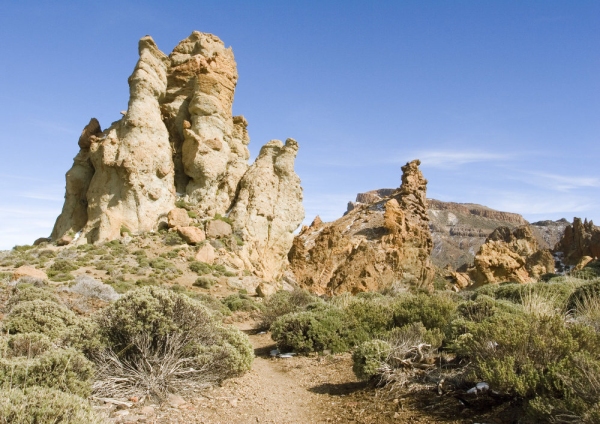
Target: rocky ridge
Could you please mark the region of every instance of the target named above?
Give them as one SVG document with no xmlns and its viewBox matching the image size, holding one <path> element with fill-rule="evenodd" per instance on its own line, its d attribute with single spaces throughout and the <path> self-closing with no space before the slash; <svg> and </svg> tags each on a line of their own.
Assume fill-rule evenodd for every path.
<svg viewBox="0 0 600 424">
<path fill-rule="evenodd" d="M 433 267 L 429 258 L 433 245 L 430 233 L 426 205 L 426 181 L 418 167 L 421 161 L 415 160 L 402 167 L 402 185 L 393 194 L 371 203 L 359 204 L 338 220 L 324 224 L 318 216 L 309 227 L 304 227 L 295 239 L 289 254 L 290 268 L 299 285 L 315 293 L 332 295 L 347 292 L 373 291 L 395 284 L 402 284 L 430 289 L 433 278 Z"/>
<path fill-rule="evenodd" d="M 247 121 L 244 116 L 232 116 L 233 98 L 238 76 L 233 52 L 216 36 L 195 31 L 179 43 L 169 56 L 164 55 L 148 35 L 139 41 L 139 60 L 129 80 L 130 96 L 128 108 L 121 119 L 102 132 L 99 122 L 93 118 L 83 131 L 78 143 L 80 150 L 66 176 L 65 204 L 50 237 L 58 244 L 103 242 L 117 239 L 126 233 L 139 234 L 169 227 L 194 244 L 200 242 L 210 221 L 223 216 L 231 228 L 230 237 L 234 259 L 262 279 L 274 280 L 282 273 L 295 230 L 304 218 L 300 181 L 293 168 L 299 144 L 293 139 L 282 142 L 274 140 L 264 146 L 254 164 L 249 164 Z M 168 225 L 168 216 L 177 203 L 185 207 L 193 219 L 186 225 Z"/>
</svg>

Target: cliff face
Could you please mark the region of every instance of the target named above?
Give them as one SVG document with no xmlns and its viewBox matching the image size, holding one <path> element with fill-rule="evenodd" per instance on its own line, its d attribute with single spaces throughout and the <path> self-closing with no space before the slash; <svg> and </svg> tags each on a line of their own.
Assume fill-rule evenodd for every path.
<svg viewBox="0 0 600 424">
<path fill-rule="evenodd" d="M 280 274 L 293 238 L 292 233 L 304 219 L 300 181 L 294 170 L 294 161 L 299 145 L 290 138 L 284 147 L 280 141 L 271 141 L 264 148 L 254 165 L 249 165 L 247 121 L 241 116 L 232 116 L 232 103 L 238 76 L 233 53 L 215 35 L 195 32 L 179 43 L 168 57 L 161 52 L 149 35 L 139 41 L 139 60 L 129 80 L 130 94 L 128 109 L 123 118 L 102 132 L 98 120 L 92 119 L 85 128 L 79 140 L 80 150 L 66 176 L 65 204 L 52 232 L 51 239 L 66 245 L 76 233 L 81 233 L 78 242 L 95 243 L 119 238 L 123 231 L 138 233 L 153 231 L 167 224 L 168 213 L 175 208 L 176 200 L 186 203 L 197 217 L 196 223 L 202 226 L 216 215 L 231 216 L 234 228 L 243 245 L 239 253 L 249 268 L 269 280 Z M 193 230 L 180 230 L 189 236 Z"/>
<path fill-rule="evenodd" d="M 296 280 L 302 287 L 319 294 L 336 294 L 346 292 L 354 293 L 375 290 L 397 283 L 430 289 L 433 277 L 433 267 L 430 260 L 432 244 L 426 208 L 426 181 L 418 168 L 419 161 L 415 160 L 402 167 L 402 185 L 390 196 L 365 204 L 360 204 L 335 222 L 324 223 L 317 217 L 310 227 L 304 227 L 295 239 L 289 254 L 290 266 Z"/>
</svg>

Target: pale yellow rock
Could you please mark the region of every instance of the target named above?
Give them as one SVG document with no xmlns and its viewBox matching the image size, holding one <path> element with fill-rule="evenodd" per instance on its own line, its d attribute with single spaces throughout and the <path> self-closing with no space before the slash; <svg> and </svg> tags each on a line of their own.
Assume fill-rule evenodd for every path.
<svg viewBox="0 0 600 424">
<path fill-rule="evenodd" d="M 591 256 L 583 256 L 578 262 L 575 266 L 573 270 L 577 271 L 582 269 L 588 264 L 594 260 Z"/>
<path fill-rule="evenodd" d="M 240 255 L 256 269 L 257 274 L 267 281 L 273 281 L 279 277 L 287 265 L 287 256 L 294 238 L 293 233 L 304 219 L 303 196 L 299 178 L 294 170 L 294 163 L 298 150 L 298 143 L 292 139 L 287 139 L 285 145 L 281 141 L 273 140 L 263 146 L 256 160 L 241 180 L 237 201 L 229 216 L 234 223 L 234 230 L 242 236 L 244 243 L 243 249 Z"/>
<path fill-rule="evenodd" d="M 277 287 L 273 284 L 268 283 L 264 282 L 261 282 L 256 288 L 256 292 L 259 297 L 268 297 L 276 293 L 277 291 Z"/>
<path fill-rule="evenodd" d="M 216 220 L 209 221 L 206 225 L 206 233 L 209 238 L 221 238 L 230 236 L 232 233 L 232 229 L 230 224 L 221 220 L 216 219 Z"/>
<path fill-rule="evenodd" d="M 13 280 L 17 280 L 22 277 L 31 277 L 38 278 L 46 281 L 48 277 L 44 271 L 28 265 L 24 265 L 17 268 L 13 271 Z"/>
<path fill-rule="evenodd" d="M 212 265 L 214 262 L 217 256 L 216 252 L 214 248 L 210 243 L 206 243 L 199 249 L 195 256 L 196 261 L 204 262 Z"/>
<path fill-rule="evenodd" d="M 57 246 L 65 246 L 71 243 L 71 241 L 72 243 L 74 238 L 71 235 L 65 234 L 56 241 Z"/>
<path fill-rule="evenodd" d="M 169 228 L 182 227 L 186 227 L 190 225 L 191 220 L 186 209 L 180 208 L 176 208 L 171 210 L 170 210 L 167 216 L 168 224 Z"/>
<path fill-rule="evenodd" d="M 189 244 L 197 244 L 205 240 L 206 238 L 205 234 L 203 230 L 197 227 L 191 226 L 185 227 L 177 227 L 177 231 L 184 241 Z"/>
</svg>

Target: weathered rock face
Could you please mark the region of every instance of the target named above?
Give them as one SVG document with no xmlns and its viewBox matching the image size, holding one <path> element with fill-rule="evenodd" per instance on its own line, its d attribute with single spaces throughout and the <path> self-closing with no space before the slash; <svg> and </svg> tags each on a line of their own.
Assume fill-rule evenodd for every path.
<svg viewBox="0 0 600 424">
<path fill-rule="evenodd" d="M 299 145 L 290 138 L 284 147 L 279 141 L 268 142 L 253 166 L 249 166 L 247 121 L 241 116 L 232 116 L 233 98 L 238 76 L 233 53 L 215 35 L 195 32 L 178 44 L 168 57 L 159 50 L 150 36 L 140 39 L 139 48 L 140 58 L 130 79 L 130 97 L 128 109 L 123 118 L 102 132 L 98 121 L 93 118 L 85 128 L 79 141 L 80 151 L 67 175 L 67 186 L 64 206 L 52 233 L 53 242 L 82 232 L 77 242 L 94 243 L 118 238 L 124 227 L 134 234 L 158 229 L 163 223 L 173 227 L 189 227 L 190 223 L 183 210 L 174 210 L 177 194 L 198 224 L 209 221 L 217 214 L 226 217 L 230 215 L 244 248 L 236 250 L 249 268 L 269 280 L 279 275 L 292 242 L 292 233 L 304 218 L 300 181 L 292 168 Z M 199 232 L 183 231 L 190 240 L 200 240 Z"/>
<path fill-rule="evenodd" d="M 252 264 L 262 278 L 269 280 L 280 275 L 287 264 L 287 254 L 294 239 L 293 232 L 304 218 L 304 209 L 301 202 L 303 197 L 299 178 L 294 171 L 294 163 L 298 150 L 298 144 L 294 139 L 288 139 L 284 145 L 276 139 L 263 146 L 255 162 L 241 180 L 238 195 L 230 216 L 234 224 L 234 230 L 247 242 L 244 246 L 244 259 Z"/>
<path fill-rule="evenodd" d="M 579 218 L 574 218 L 573 224 L 567 226 L 561 239 L 556 245 L 554 250 L 558 252 L 562 252 L 562 260 L 565 265 L 577 265 L 584 256 L 588 256 L 592 258 L 600 258 L 600 227 L 594 225 L 592 221 L 587 222 L 587 219 L 583 221 Z"/>
<path fill-rule="evenodd" d="M 298 283 L 313 292 L 323 294 L 353 293 L 376 290 L 395 283 L 430 288 L 433 277 L 433 267 L 430 261 L 432 245 L 426 208 L 426 181 L 418 168 L 420 161 L 416 160 L 403 166 L 402 185 L 392 195 L 368 204 L 359 204 L 341 218 L 331 223 L 323 223 L 317 218 L 310 227 L 304 227 L 294 241 L 289 257 L 291 269 Z"/>
<path fill-rule="evenodd" d="M 539 249 L 539 245 L 529 226 L 525 225 L 512 230 L 508 227 L 500 227 L 493 231 L 476 254 L 473 266 L 469 267 L 465 273 L 453 273 L 452 278 L 459 289 L 471 285 L 477 286 L 505 282 L 529 283 L 545 274 L 554 272 L 554 258 L 548 249 Z"/>
</svg>

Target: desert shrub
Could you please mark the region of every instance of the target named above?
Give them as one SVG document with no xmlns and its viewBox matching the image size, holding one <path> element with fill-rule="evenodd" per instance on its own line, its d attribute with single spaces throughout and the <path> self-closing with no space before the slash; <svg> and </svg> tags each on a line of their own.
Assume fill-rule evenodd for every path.
<svg viewBox="0 0 600 424">
<path fill-rule="evenodd" d="M 252 362 L 252 349 L 245 335 L 235 329 L 223 327 L 207 307 L 185 295 L 156 287 L 145 287 L 130 292 L 106 308 L 98 315 L 97 320 L 108 348 L 97 357 L 98 370 L 98 380 L 94 387 L 99 394 L 120 395 L 140 393 L 162 396 L 169 392 L 201 387 L 246 371 Z"/>
<path fill-rule="evenodd" d="M 149 262 L 150 267 L 160 270 L 164 270 L 168 268 L 174 268 L 174 265 L 170 262 L 164 259 L 164 258 L 159 257 L 155 259 L 154 259 Z"/>
<path fill-rule="evenodd" d="M 504 299 L 516 303 L 522 303 L 523 299 L 527 297 L 531 299 L 545 299 L 550 300 L 554 304 L 556 308 L 563 308 L 565 303 L 575 288 L 572 284 L 545 282 L 535 282 L 537 283 L 523 284 L 514 283 L 495 285 L 491 285 L 485 286 L 477 290 L 477 294 L 486 294 L 497 299 Z"/>
<path fill-rule="evenodd" d="M 212 278 L 204 276 L 202 276 L 197 278 L 193 284 L 193 286 L 202 288 L 207 289 L 209 289 L 215 284 L 216 280 Z"/>
<path fill-rule="evenodd" d="M 107 280 L 106 283 L 113 287 L 113 288 L 118 294 L 122 294 L 127 292 L 135 288 L 135 285 L 130 282 L 123 279 L 119 279 L 113 278 L 114 279 Z"/>
<path fill-rule="evenodd" d="M 239 311 L 245 311 L 249 312 L 262 310 L 262 305 L 255 302 L 249 295 L 239 293 L 230 295 L 223 299 L 223 304 L 229 308 L 232 312 Z"/>
<path fill-rule="evenodd" d="M 387 383 L 398 379 L 398 374 L 409 368 L 414 364 L 427 363 L 442 343 L 443 335 L 440 329 L 427 330 L 422 323 L 417 322 L 393 329 L 385 340 L 373 340 L 365 342 L 358 347 L 353 354 L 353 371 L 359 379 L 367 380 L 376 376 L 380 377 L 380 382 Z"/>
<path fill-rule="evenodd" d="M 0 389 L 0 424 L 53 424 L 57 423 L 72 424 L 86 423 L 91 424 L 100 424 L 104 421 L 96 415 L 88 402 L 80 397 L 72 394 L 64 393 L 59 390 L 36 386 L 23 389 L 15 388 Z"/>
<path fill-rule="evenodd" d="M 411 323 L 421 322 L 427 329 L 439 328 L 443 330 L 454 316 L 458 304 L 449 296 L 444 293 L 437 293 L 431 294 L 419 293 L 419 294 L 402 297 L 394 304 L 394 322 L 396 327 L 402 327 Z"/>
<path fill-rule="evenodd" d="M 13 307 L 3 322 L 3 330 L 9 334 L 32 333 L 39 333 L 45 335 L 54 342 L 65 347 L 71 347 L 81 350 L 87 354 L 98 349 L 101 345 L 97 327 L 94 322 L 82 317 L 77 316 L 67 308 L 54 302 L 41 300 L 33 300 L 19 303 Z"/>
<path fill-rule="evenodd" d="M 16 252 L 25 252 L 34 248 L 34 246 L 30 245 L 15 245 L 12 250 Z"/>
<path fill-rule="evenodd" d="M 568 310 L 573 310 L 577 309 L 578 305 L 582 304 L 589 299 L 594 298 L 600 298 L 600 280 L 592 282 L 579 286 L 581 287 L 576 288 L 568 298 L 566 306 Z"/>
<path fill-rule="evenodd" d="M 46 301 L 57 303 L 61 303 L 60 302 L 57 297 L 52 293 L 47 290 L 34 286 L 30 286 L 25 288 L 21 290 L 16 290 L 15 294 L 9 299 L 6 305 L 6 309 L 9 311 L 16 305 L 22 302 L 37 300 Z"/>
<path fill-rule="evenodd" d="M 81 275 L 75 278 L 75 285 L 69 288 L 69 291 L 86 297 L 95 298 L 108 302 L 117 300 L 120 296 L 112 287 L 86 275 Z"/>
<path fill-rule="evenodd" d="M 309 304 L 320 301 L 321 300 L 317 297 L 304 290 L 297 289 L 293 291 L 288 291 L 280 290 L 265 300 L 264 304 L 264 308 L 261 313 L 261 328 L 270 328 L 274 321 L 281 316 L 289 313 L 302 311 Z"/>
<path fill-rule="evenodd" d="M 220 220 L 229 224 L 229 225 L 233 225 L 233 222 L 229 217 L 223 216 L 217 213 L 214 217 L 215 220 Z"/>
<path fill-rule="evenodd" d="M 183 239 L 181 238 L 177 232 L 170 232 L 165 236 L 164 241 L 165 244 L 171 246 L 184 244 L 185 243 Z"/>
<path fill-rule="evenodd" d="M 54 263 L 50 266 L 50 270 L 52 271 L 59 272 L 65 272 L 72 271 L 77 269 L 77 266 L 72 262 L 66 259 L 56 259 Z"/>
<path fill-rule="evenodd" d="M 51 340 L 45 335 L 38 333 L 20 333 L 22 334 L 6 335 L 0 338 L 0 357 L 6 358 L 21 357 L 31 358 L 47 351 L 52 345 Z"/>
<path fill-rule="evenodd" d="M 328 350 L 335 353 L 347 351 L 350 347 L 351 330 L 347 324 L 347 316 L 342 309 L 332 306 L 320 305 L 310 310 L 283 315 L 274 322 L 271 327 L 271 334 L 280 351 L 292 351 L 300 353 L 317 352 Z"/>
<path fill-rule="evenodd" d="M 474 364 L 473 380 L 489 382 L 491 388 L 505 394 L 516 395 L 529 399 L 545 393 L 552 395 L 553 391 L 549 388 L 556 384 L 552 379 L 549 372 L 555 365 L 568 358 L 575 352 L 583 351 L 594 352 L 600 347 L 600 338 L 593 330 L 576 324 L 566 325 L 562 316 L 534 316 L 522 314 L 499 313 L 470 328 L 470 332 L 459 337 L 457 344 L 459 354 L 470 357 Z"/>
<path fill-rule="evenodd" d="M 47 285 L 46 281 L 42 279 L 35 277 L 27 276 L 23 276 L 25 277 L 21 277 L 14 283 L 15 287 L 19 289 L 29 287 L 43 287 Z"/>
<path fill-rule="evenodd" d="M 191 271 L 196 273 L 200 275 L 208 274 L 212 273 L 213 269 L 214 268 L 210 265 L 206 263 L 197 261 L 192 261 L 188 266 Z"/>
<path fill-rule="evenodd" d="M 52 388 L 85 397 L 89 395 L 91 390 L 91 383 L 94 376 L 94 365 L 75 349 L 51 349 L 35 356 L 25 357 L 0 358 L 0 386 L 7 386 L 23 388 L 37 386 Z"/>
<path fill-rule="evenodd" d="M 210 310 L 216 314 L 226 316 L 231 315 L 231 310 L 219 299 L 215 297 L 208 294 L 198 293 L 194 293 L 192 292 L 187 295 L 200 302 Z"/>
<path fill-rule="evenodd" d="M 362 380 L 368 380 L 380 374 L 382 364 L 386 362 L 391 351 L 391 345 L 386 341 L 375 339 L 363 343 L 355 349 L 352 355 L 353 363 L 353 371 L 357 377 Z"/>
<path fill-rule="evenodd" d="M 135 285 L 139 287 L 148 286 L 157 286 L 161 284 L 161 283 L 157 278 L 153 277 L 147 277 L 149 278 L 144 278 L 136 280 Z"/>
<path fill-rule="evenodd" d="M 348 319 L 348 324 L 354 327 L 353 336 L 356 340 L 352 340 L 351 345 L 368 339 L 383 337 L 394 325 L 394 306 L 391 298 L 383 296 L 377 294 L 372 296 L 360 296 L 352 297 L 344 309 Z"/>
<path fill-rule="evenodd" d="M 575 308 L 570 312 L 574 313 L 575 319 L 579 322 L 591 326 L 596 332 L 600 334 L 600 296 L 591 294 L 589 295 L 582 294 L 581 297 L 574 298 Z"/>
<path fill-rule="evenodd" d="M 78 321 L 78 317 L 70 310 L 54 302 L 45 300 L 33 300 L 21 302 L 13 306 L 10 312 L 6 317 L 3 323 L 4 330 L 11 334 L 20 333 L 33 333 L 35 332 L 45 334 L 53 340 L 58 339 L 63 331 L 70 326 L 76 325 Z"/>
</svg>

